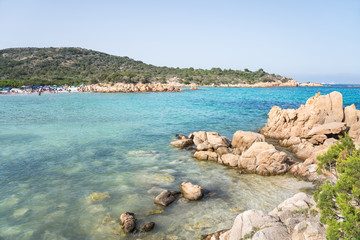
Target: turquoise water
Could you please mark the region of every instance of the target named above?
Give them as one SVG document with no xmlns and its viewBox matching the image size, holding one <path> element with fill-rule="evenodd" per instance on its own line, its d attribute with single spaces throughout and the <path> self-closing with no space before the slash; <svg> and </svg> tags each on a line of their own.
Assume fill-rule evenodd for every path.
<svg viewBox="0 0 360 240">
<path fill-rule="evenodd" d="M 169 144 L 177 133 L 188 134 L 197 130 L 215 131 L 231 139 L 234 132 L 239 129 L 257 131 L 266 123 L 268 112 L 274 104 L 284 108 L 297 108 L 317 92 L 328 93 L 335 90 L 343 92 L 345 106 L 354 103 L 360 109 L 360 88 L 335 87 L 329 88 L 278 88 L 258 89 L 236 88 L 202 88 L 198 91 L 186 91 L 179 93 L 152 93 L 108 94 L 86 93 L 0 96 L 0 197 L 0 239 L 133 239 L 137 237 L 145 239 L 193 239 L 199 235 L 231 227 L 234 217 L 240 213 L 233 210 L 256 208 L 268 211 L 309 184 L 285 176 L 275 177 L 263 177 L 254 175 L 240 174 L 235 170 L 212 163 L 193 160 L 191 152 L 173 148 Z M 206 188 L 206 196 L 201 202 L 189 202 L 181 199 L 166 208 L 162 214 L 146 216 L 147 212 L 161 208 L 153 204 L 153 199 L 162 189 L 177 190 L 182 181 L 190 181 Z M 126 236 L 118 235 L 114 226 L 101 223 L 105 216 L 117 218 L 125 211 L 135 212 L 140 224 L 153 220 L 157 225 L 151 233 Z M 88 198 L 93 191 L 110 193 L 110 198 L 94 202 Z"/>
</svg>

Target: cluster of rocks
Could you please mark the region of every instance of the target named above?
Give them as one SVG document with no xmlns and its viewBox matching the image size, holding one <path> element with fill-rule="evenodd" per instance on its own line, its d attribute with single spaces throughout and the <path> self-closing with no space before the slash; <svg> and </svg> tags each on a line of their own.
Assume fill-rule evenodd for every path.
<svg viewBox="0 0 360 240">
<path fill-rule="evenodd" d="M 112 93 L 116 93 L 121 92 L 125 93 L 138 92 L 180 92 L 184 89 L 180 89 L 171 85 L 166 84 L 154 83 L 150 83 L 142 84 L 144 83 L 131 84 L 121 83 L 109 84 L 104 83 L 100 84 L 94 84 L 85 86 L 83 90 L 85 92 L 91 92 Z"/>
<path fill-rule="evenodd" d="M 323 85 L 319 83 L 318 83 L 304 82 L 306 83 L 302 83 L 301 82 L 300 87 L 322 87 Z"/>
<path fill-rule="evenodd" d="M 304 161 L 304 162 L 294 164 L 290 170 L 291 173 L 298 175 L 312 181 L 321 180 L 322 176 L 316 175 L 317 167 L 317 161 L 316 156 L 327 151 L 330 146 L 338 141 L 339 137 L 347 133 L 354 140 L 357 145 L 360 141 L 360 110 L 356 110 L 355 105 L 348 106 L 343 109 L 343 97 L 341 93 L 337 92 L 333 92 L 327 95 L 320 95 L 320 93 L 308 99 L 305 105 L 301 105 L 299 109 L 282 109 L 275 105 L 268 114 L 269 118 L 266 126 L 261 129 L 260 133 L 269 138 L 278 139 L 280 145 L 287 147 L 294 153 L 296 157 Z"/>
<path fill-rule="evenodd" d="M 231 141 L 215 132 L 209 132 L 201 131 L 192 133 L 187 137 L 180 134 L 180 139 L 171 143 L 172 146 L 183 148 L 195 148 L 194 158 L 201 160 L 214 161 L 218 163 L 232 167 L 238 168 L 242 171 L 264 175 L 272 175 L 283 174 L 287 172 L 313 182 L 322 182 L 332 175 L 318 175 L 317 156 L 327 151 L 329 147 L 338 141 L 339 137 L 347 133 L 354 141 L 357 146 L 360 142 L 360 110 L 356 110 L 355 105 L 348 106 L 343 109 L 343 98 L 341 93 L 337 92 L 333 92 L 327 95 L 320 95 L 320 93 L 308 99 L 305 105 L 301 105 L 299 109 L 282 109 L 276 106 L 273 107 L 268 114 L 269 118 L 266 126 L 261 129 L 259 133 L 240 131 L 235 132 Z M 299 161 L 295 161 L 284 152 L 276 149 L 274 145 L 270 144 L 265 141 L 265 137 L 278 140 L 279 145 L 287 148 Z"/>
<path fill-rule="evenodd" d="M 196 200 L 200 200 L 204 194 L 203 189 L 199 185 L 195 185 L 190 182 L 183 182 L 180 186 L 180 192 L 176 191 L 171 191 L 165 190 L 155 197 L 154 203 L 165 207 L 169 205 L 176 200 L 177 197 L 182 194 L 184 198 L 192 201 Z M 103 220 L 103 224 L 112 224 L 115 228 L 115 233 L 119 234 L 117 226 L 120 224 L 121 228 L 125 234 L 138 232 L 142 233 L 151 231 L 155 226 L 155 222 L 147 222 L 137 229 L 137 221 L 134 213 L 128 212 L 124 212 L 119 219 L 111 218 L 110 216 L 106 216 Z M 89 197 L 91 201 L 97 201 L 105 199 L 110 197 L 109 193 L 96 192 L 92 192 Z M 161 213 L 164 211 L 163 209 L 159 210 L 152 211 L 146 214 L 148 216 Z"/>
<path fill-rule="evenodd" d="M 183 148 L 195 149 L 194 158 L 202 160 L 212 161 L 222 164 L 241 169 L 242 171 L 264 175 L 274 175 L 288 172 L 310 181 L 323 181 L 331 176 L 331 172 L 326 176 L 317 174 L 318 167 L 316 157 L 324 152 L 342 136 L 347 132 L 358 147 L 360 140 L 360 111 L 353 105 L 343 108 L 343 98 L 341 93 L 333 92 L 327 95 L 316 94 L 298 109 L 284 109 L 274 106 L 268 114 L 269 118 L 266 126 L 261 129 L 259 133 L 238 131 L 234 134 L 231 142 L 226 138 L 214 132 L 201 131 L 192 133 L 188 137 L 180 135 L 180 139 L 171 143 L 172 146 Z M 229 230 L 223 230 L 207 236 L 203 239 L 212 240 L 266 239 L 296 239 L 313 240 L 326 238 L 326 228 L 319 222 L 320 217 L 313 198 L 303 193 L 299 193 L 283 202 L 275 209 L 267 214 L 257 210 L 247 210 L 236 217 L 233 227 Z M 301 161 L 293 161 L 285 152 L 279 151 L 272 145 L 265 141 L 265 137 L 277 140 L 281 146 L 285 147 Z"/>
<path fill-rule="evenodd" d="M 262 134 L 238 130 L 234 135 L 231 142 L 225 137 L 215 132 L 209 132 L 201 131 L 192 133 L 187 137 L 181 135 L 181 139 L 170 143 L 172 146 L 176 147 L 185 148 L 194 145 L 195 149 L 194 158 L 201 160 L 213 161 L 225 165 L 236 168 L 249 173 L 254 173 L 262 175 L 276 175 L 286 173 L 294 162 L 285 152 L 278 151 L 272 144 L 265 142 L 265 138 Z"/>
<path fill-rule="evenodd" d="M 230 240 L 249 239 L 256 240 L 271 239 L 275 240 L 279 239 L 286 240 L 290 239 L 297 240 L 318 240 L 326 238 L 326 229 L 320 222 L 319 210 L 315 206 L 316 204 L 312 197 L 304 193 L 299 193 L 286 200 L 279 205 L 272 211 L 267 214 L 258 210 L 249 210 L 242 213 L 237 216 L 231 229 L 217 232 L 204 237 L 205 240 Z"/>
<path fill-rule="evenodd" d="M 183 182 L 180 186 L 180 188 L 181 192 L 174 191 L 172 192 L 168 190 L 164 190 L 155 198 L 154 203 L 157 204 L 164 206 L 168 206 L 169 205 L 176 200 L 176 197 L 181 194 L 182 194 L 185 199 L 192 200 L 200 200 L 203 196 L 204 195 L 203 190 L 199 185 L 195 185 L 190 182 Z"/>
</svg>

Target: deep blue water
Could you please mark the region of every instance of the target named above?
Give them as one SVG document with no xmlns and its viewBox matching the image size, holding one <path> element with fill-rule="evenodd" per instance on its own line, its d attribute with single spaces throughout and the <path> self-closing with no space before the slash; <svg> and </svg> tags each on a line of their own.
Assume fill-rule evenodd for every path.
<svg viewBox="0 0 360 240">
<path fill-rule="evenodd" d="M 30 95 L 0 95 L 0 239 L 119 239 L 112 232 L 111 228 L 100 223 L 106 215 L 118 218 L 123 211 L 131 211 L 136 213 L 141 222 L 152 220 L 157 223 L 155 230 L 144 239 L 159 239 L 175 235 L 180 239 L 189 239 L 200 234 L 230 227 L 234 217 L 239 213 L 228 210 L 240 207 L 244 209 L 255 208 L 269 211 L 281 201 L 297 192 L 302 183 L 286 177 L 264 177 L 252 175 L 240 175 L 234 170 L 212 163 L 194 161 L 190 152 L 172 148 L 169 144 L 177 133 L 187 134 L 201 130 L 218 132 L 230 139 L 236 130 L 258 131 L 266 123 L 269 110 L 275 105 L 285 108 L 297 108 L 317 92 L 324 94 L 337 90 L 344 95 L 344 106 L 354 104 L 360 109 L 360 87 L 333 87 L 303 88 L 202 88 L 198 91 L 186 91 L 179 93 L 145 93 L 115 94 L 85 93 Z M 176 190 L 183 181 L 191 181 L 199 184 L 212 193 L 201 202 L 187 202 L 182 200 L 166 208 L 164 213 L 147 217 L 145 213 L 158 208 L 153 203 L 153 198 L 162 188 Z M 111 198 L 92 203 L 87 196 L 94 191 L 110 193 Z"/>
</svg>

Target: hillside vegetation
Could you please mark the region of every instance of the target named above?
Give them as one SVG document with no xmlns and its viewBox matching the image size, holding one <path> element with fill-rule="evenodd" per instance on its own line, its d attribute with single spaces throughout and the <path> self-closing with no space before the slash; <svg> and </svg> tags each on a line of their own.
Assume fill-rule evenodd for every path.
<svg viewBox="0 0 360 240">
<path fill-rule="evenodd" d="M 290 79 L 273 74 L 269 74 L 260 69 L 258 71 L 222 69 L 220 68 L 213 68 L 209 70 L 189 68 L 179 68 L 159 67 L 148 64 L 125 57 L 115 56 L 96 51 L 78 48 L 12 48 L 0 50 L 0 87 L 8 86 L 17 87 L 22 85 L 43 84 L 55 84 L 60 85 L 64 84 L 75 85 L 82 83 L 91 84 L 103 82 L 112 83 L 120 82 L 129 83 L 141 83 L 158 82 L 165 83 L 174 79 L 181 83 L 186 84 L 193 83 L 201 85 L 210 85 L 247 83 L 252 84 L 259 82 L 271 82 L 277 80 L 285 82 Z"/>
</svg>

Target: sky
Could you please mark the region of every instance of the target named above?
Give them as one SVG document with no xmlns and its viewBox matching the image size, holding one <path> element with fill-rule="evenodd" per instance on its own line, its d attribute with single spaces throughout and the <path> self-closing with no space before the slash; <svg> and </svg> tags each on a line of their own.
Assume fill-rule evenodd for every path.
<svg viewBox="0 0 360 240">
<path fill-rule="evenodd" d="M 87 0 L 0 0 L 0 49 L 16 47 L 78 47 L 100 51 L 119 56 L 125 56 L 158 66 L 181 67 L 190 67 L 208 69 L 213 67 L 257 70 L 262 67 L 266 72 L 291 77 L 300 82 L 354 83 L 360 84 L 360 0 L 239 0 L 235 1 L 225 0 L 218 1 L 206 0 L 166 0 L 162 1 L 140 0 L 103 0 L 99 1 Z"/>
</svg>

